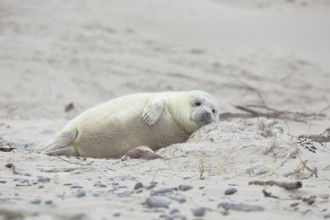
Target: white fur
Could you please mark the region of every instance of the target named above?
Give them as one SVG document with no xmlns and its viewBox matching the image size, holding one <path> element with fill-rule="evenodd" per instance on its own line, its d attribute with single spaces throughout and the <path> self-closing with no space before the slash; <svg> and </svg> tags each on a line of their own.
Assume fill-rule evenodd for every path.
<svg viewBox="0 0 330 220">
<path fill-rule="evenodd" d="M 80 156 L 101 158 L 120 157 L 132 149 L 144 145 L 149 147 L 154 150 L 176 143 L 184 142 L 188 139 L 189 135 L 203 125 L 215 121 L 219 120 L 219 109 L 216 101 L 210 94 L 200 91 L 191 91 L 187 92 L 142 93 L 129 95 L 114 99 L 96 106 L 85 111 L 69 122 L 67 126 L 49 143 L 43 151 L 44 154 L 55 155 Z M 201 103 L 196 105 L 196 100 Z M 214 114 L 212 110 L 216 111 Z"/>
</svg>

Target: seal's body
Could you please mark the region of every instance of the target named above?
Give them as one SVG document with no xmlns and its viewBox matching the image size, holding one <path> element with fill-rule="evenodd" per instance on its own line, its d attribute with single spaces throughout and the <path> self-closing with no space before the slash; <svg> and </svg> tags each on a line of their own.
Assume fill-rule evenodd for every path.
<svg viewBox="0 0 330 220">
<path fill-rule="evenodd" d="M 218 106 L 215 99 L 207 93 L 200 91 L 191 91 L 189 92 L 140 93 L 125 96 L 103 103 L 85 111 L 69 122 L 67 126 L 47 145 L 43 152 L 50 155 L 61 155 L 74 156 L 95 157 L 99 158 L 120 157 L 127 153 L 131 149 L 141 146 L 147 146 L 154 150 L 171 145 L 171 144 L 184 142 L 188 139 L 189 135 L 203 125 L 218 120 Z"/>
</svg>

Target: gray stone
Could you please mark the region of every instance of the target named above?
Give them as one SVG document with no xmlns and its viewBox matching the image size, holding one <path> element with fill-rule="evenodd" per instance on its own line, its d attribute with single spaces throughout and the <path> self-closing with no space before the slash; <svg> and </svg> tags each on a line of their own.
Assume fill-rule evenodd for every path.
<svg viewBox="0 0 330 220">
<path fill-rule="evenodd" d="M 41 183 L 50 182 L 50 178 L 45 176 L 37 176 L 38 180 L 38 182 L 43 182 Z"/>
<path fill-rule="evenodd" d="M 64 198 L 65 194 L 65 192 L 57 192 L 55 195 L 55 196 L 60 198 Z"/>
<path fill-rule="evenodd" d="M 32 204 L 40 204 L 41 202 L 41 200 L 39 199 L 34 199 L 29 202 Z"/>
<path fill-rule="evenodd" d="M 320 194 L 317 196 L 323 199 L 326 200 L 329 198 L 329 194 L 323 193 L 325 194 Z"/>
<path fill-rule="evenodd" d="M 46 200 L 44 203 L 48 205 L 50 205 L 54 202 L 51 200 Z"/>
<path fill-rule="evenodd" d="M 194 216 L 199 217 L 204 216 L 206 211 L 206 208 L 202 207 L 197 208 L 192 210 Z"/>
<path fill-rule="evenodd" d="M 151 182 L 144 187 L 149 190 L 149 189 L 153 189 L 158 183 L 158 182 L 153 181 Z"/>
<path fill-rule="evenodd" d="M 180 203 L 182 203 L 186 202 L 186 198 L 181 194 L 177 193 L 176 194 L 168 195 L 167 197 Z"/>
<path fill-rule="evenodd" d="M 219 203 L 217 207 L 220 208 L 229 209 L 238 211 L 249 212 L 257 212 L 264 211 L 264 208 L 262 206 L 256 205 L 252 205 L 241 203 L 231 203 L 225 202 L 223 203 Z"/>
<path fill-rule="evenodd" d="M 99 188 L 106 188 L 108 187 L 104 184 L 103 184 L 99 181 L 98 181 L 92 186 Z"/>
<path fill-rule="evenodd" d="M 329 213 L 325 215 L 324 216 L 325 220 L 326 219 L 330 218 L 330 213 Z"/>
<path fill-rule="evenodd" d="M 134 190 L 137 190 L 144 187 L 142 183 L 141 182 L 137 182 L 134 187 Z"/>
<path fill-rule="evenodd" d="M 237 192 L 237 189 L 235 188 L 227 188 L 229 189 L 225 190 L 224 194 L 227 195 L 231 195 Z"/>
<path fill-rule="evenodd" d="M 119 196 L 122 197 L 128 196 L 132 194 L 132 191 L 122 188 L 120 188 L 115 190 L 114 189 L 114 193 Z"/>
<path fill-rule="evenodd" d="M 190 185 L 179 185 L 178 189 L 182 191 L 186 191 L 191 189 L 194 187 Z"/>
<path fill-rule="evenodd" d="M 163 198 L 155 196 L 151 196 L 146 199 L 146 205 L 150 208 L 169 208 L 169 203 Z"/>
<path fill-rule="evenodd" d="M 83 197 L 86 196 L 86 192 L 82 190 L 78 190 L 75 195 L 77 198 Z"/>
</svg>

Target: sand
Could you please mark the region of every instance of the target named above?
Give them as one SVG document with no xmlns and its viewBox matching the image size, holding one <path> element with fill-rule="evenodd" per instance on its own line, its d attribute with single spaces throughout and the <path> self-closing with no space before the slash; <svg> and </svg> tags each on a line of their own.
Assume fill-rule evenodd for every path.
<svg viewBox="0 0 330 220">
<path fill-rule="evenodd" d="M 330 152 L 329 143 L 320 143 L 298 138 L 299 135 L 319 135 L 330 127 L 330 43 L 330 2 L 326 0 L 267 1 L 263 0 L 195 0 L 85 1 L 33 1 L 1 0 L 0 5 L 0 147 L 9 151 L 0 150 L 0 219 L 216 219 L 220 218 L 241 219 L 318 219 L 330 218 Z M 72 118 L 87 108 L 116 97 L 130 93 L 192 89 L 202 89 L 214 95 L 220 104 L 222 113 L 247 113 L 236 109 L 233 105 L 265 105 L 283 111 L 324 114 L 320 116 L 299 116 L 299 120 L 275 118 L 223 118 L 220 122 L 203 127 L 192 135 L 186 143 L 175 144 L 156 152 L 164 158 L 149 161 L 135 160 L 51 157 L 34 153 L 35 149 L 45 144 Z M 302 182 L 302 188 L 289 190 L 276 186 L 248 185 L 252 181 Z M 272 195 L 267 198 L 261 190 L 265 190 Z M 65 111 L 70 102 L 74 108 Z M 234 194 L 225 195 L 227 189 Z"/>
</svg>

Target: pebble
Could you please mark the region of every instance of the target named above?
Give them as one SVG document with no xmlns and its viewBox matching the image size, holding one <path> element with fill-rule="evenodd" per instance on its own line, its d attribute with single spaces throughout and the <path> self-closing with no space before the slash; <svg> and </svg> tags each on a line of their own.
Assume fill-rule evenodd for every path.
<svg viewBox="0 0 330 220">
<path fill-rule="evenodd" d="M 41 183 L 50 182 L 50 178 L 45 176 L 37 176 L 38 180 L 38 182 L 43 182 Z"/>
<path fill-rule="evenodd" d="M 60 198 L 64 198 L 65 194 L 65 192 L 57 192 L 55 195 L 55 196 Z"/>
<path fill-rule="evenodd" d="M 41 202 L 41 200 L 39 199 L 34 199 L 29 202 L 32 204 L 40 204 Z"/>
<path fill-rule="evenodd" d="M 317 196 L 323 199 L 326 200 L 329 198 L 329 194 L 325 194 L 327 193 L 323 194 L 320 194 Z"/>
<path fill-rule="evenodd" d="M 115 190 L 114 189 L 114 193 L 119 196 L 122 197 L 128 196 L 132 194 L 132 191 L 122 188 L 120 188 Z"/>
<path fill-rule="evenodd" d="M 158 182 L 153 181 L 151 182 L 144 187 L 149 190 L 149 189 L 153 189 L 158 183 Z"/>
<path fill-rule="evenodd" d="M 137 182 L 134 187 L 134 190 L 137 190 L 144 187 L 142 183 L 141 182 Z"/>
<path fill-rule="evenodd" d="M 222 203 L 219 203 L 217 207 L 220 208 L 236 210 L 236 211 L 251 212 L 264 211 L 264 208 L 262 206 L 256 205 L 252 205 L 241 203 L 231 203 L 226 202 Z"/>
<path fill-rule="evenodd" d="M 72 185 L 74 186 L 69 187 L 75 189 L 80 189 L 84 187 L 77 185 Z"/>
<path fill-rule="evenodd" d="M 99 188 L 107 188 L 107 186 L 106 185 L 101 183 L 101 181 L 97 181 L 93 186 Z"/>
<path fill-rule="evenodd" d="M 186 198 L 182 195 L 177 193 L 178 194 L 169 195 L 168 198 L 169 198 L 176 201 L 180 203 L 182 203 L 186 202 Z"/>
<path fill-rule="evenodd" d="M 117 217 L 121 216 L 121 213 L 119 212 L 117 212 L 113 214 L 113 217 Z"/>
<path fill-rule="evenodd" d="M 199 217 L 204 216 L 206 211 L 207 210 L 203 207 L 200 207 L 192 210 L 194 216 Z"/>
<path fill-rule="evenodd" d="M 236 193 L 237 191 L 237 189 L 235 188 L 227 188 L 229 189 L 225 190 L 224 194 L 227 195 L 231 195 Z"/>
<path fill-rule="evenodd" d="M 180 213 L 180 210 L 176 208 L 172 209 L 171 209 L 169 213 L 171 215 L 178 213 Z"/>
<path fill-rule="evenodd" d="M 75 195 L 77 198 L 83 197 L 86 196 L 86 192 L 82 190 L 78 190 Z"/>
<path fill-rule="evenodd" d="M 285 177 L 288 177 L 293 175 L 295 173 L 291 171 L 283 174 L 281 174 Z"/>
<path fill-rule="evenodd" d="M 54 202 L 51 200 L 46 200 L 44 203 L 48 205 L 52 204 Z"/>
<path fill-rule="evenodd" d="M 329 213 L 325 215 L 324 216 L 325 219 L 330 218 L 330 213 Z"/>
<path fill-rule="evenodd" d="M 19 183 L 22 184 L 29 184 L 29 180 L 25 178 L 15 178 L 14 181 Z"/>
<path fill-rule="evenodd" d="M 164 220 L 186 220 L 187 219 L 186 216 L 183 215 L 179 213 L 176 213 L 176 214 L 168 216 L 166 216 Z"/>
<path fill-rule="evenodd" d="M 179 185 L 178 189 L 182 191 L 186 191 L 191 189 L 194 187 L 190 185 Z"/>
<path fill-rule="evenodd" d="M 162 189 L 156 190 L 151 193 L 153 195 L 168 194 L 173 193 L 173 189 L 171 188 L 164 188 Z"/>
<path fill-rule="evenodd" d="M 154 196 L 150 197 L 149 196 L 146 200 L 146 203 L 149 208 L 169 208 L 169 203 L 164 199 L 160 197 Z"/>
</svg>

